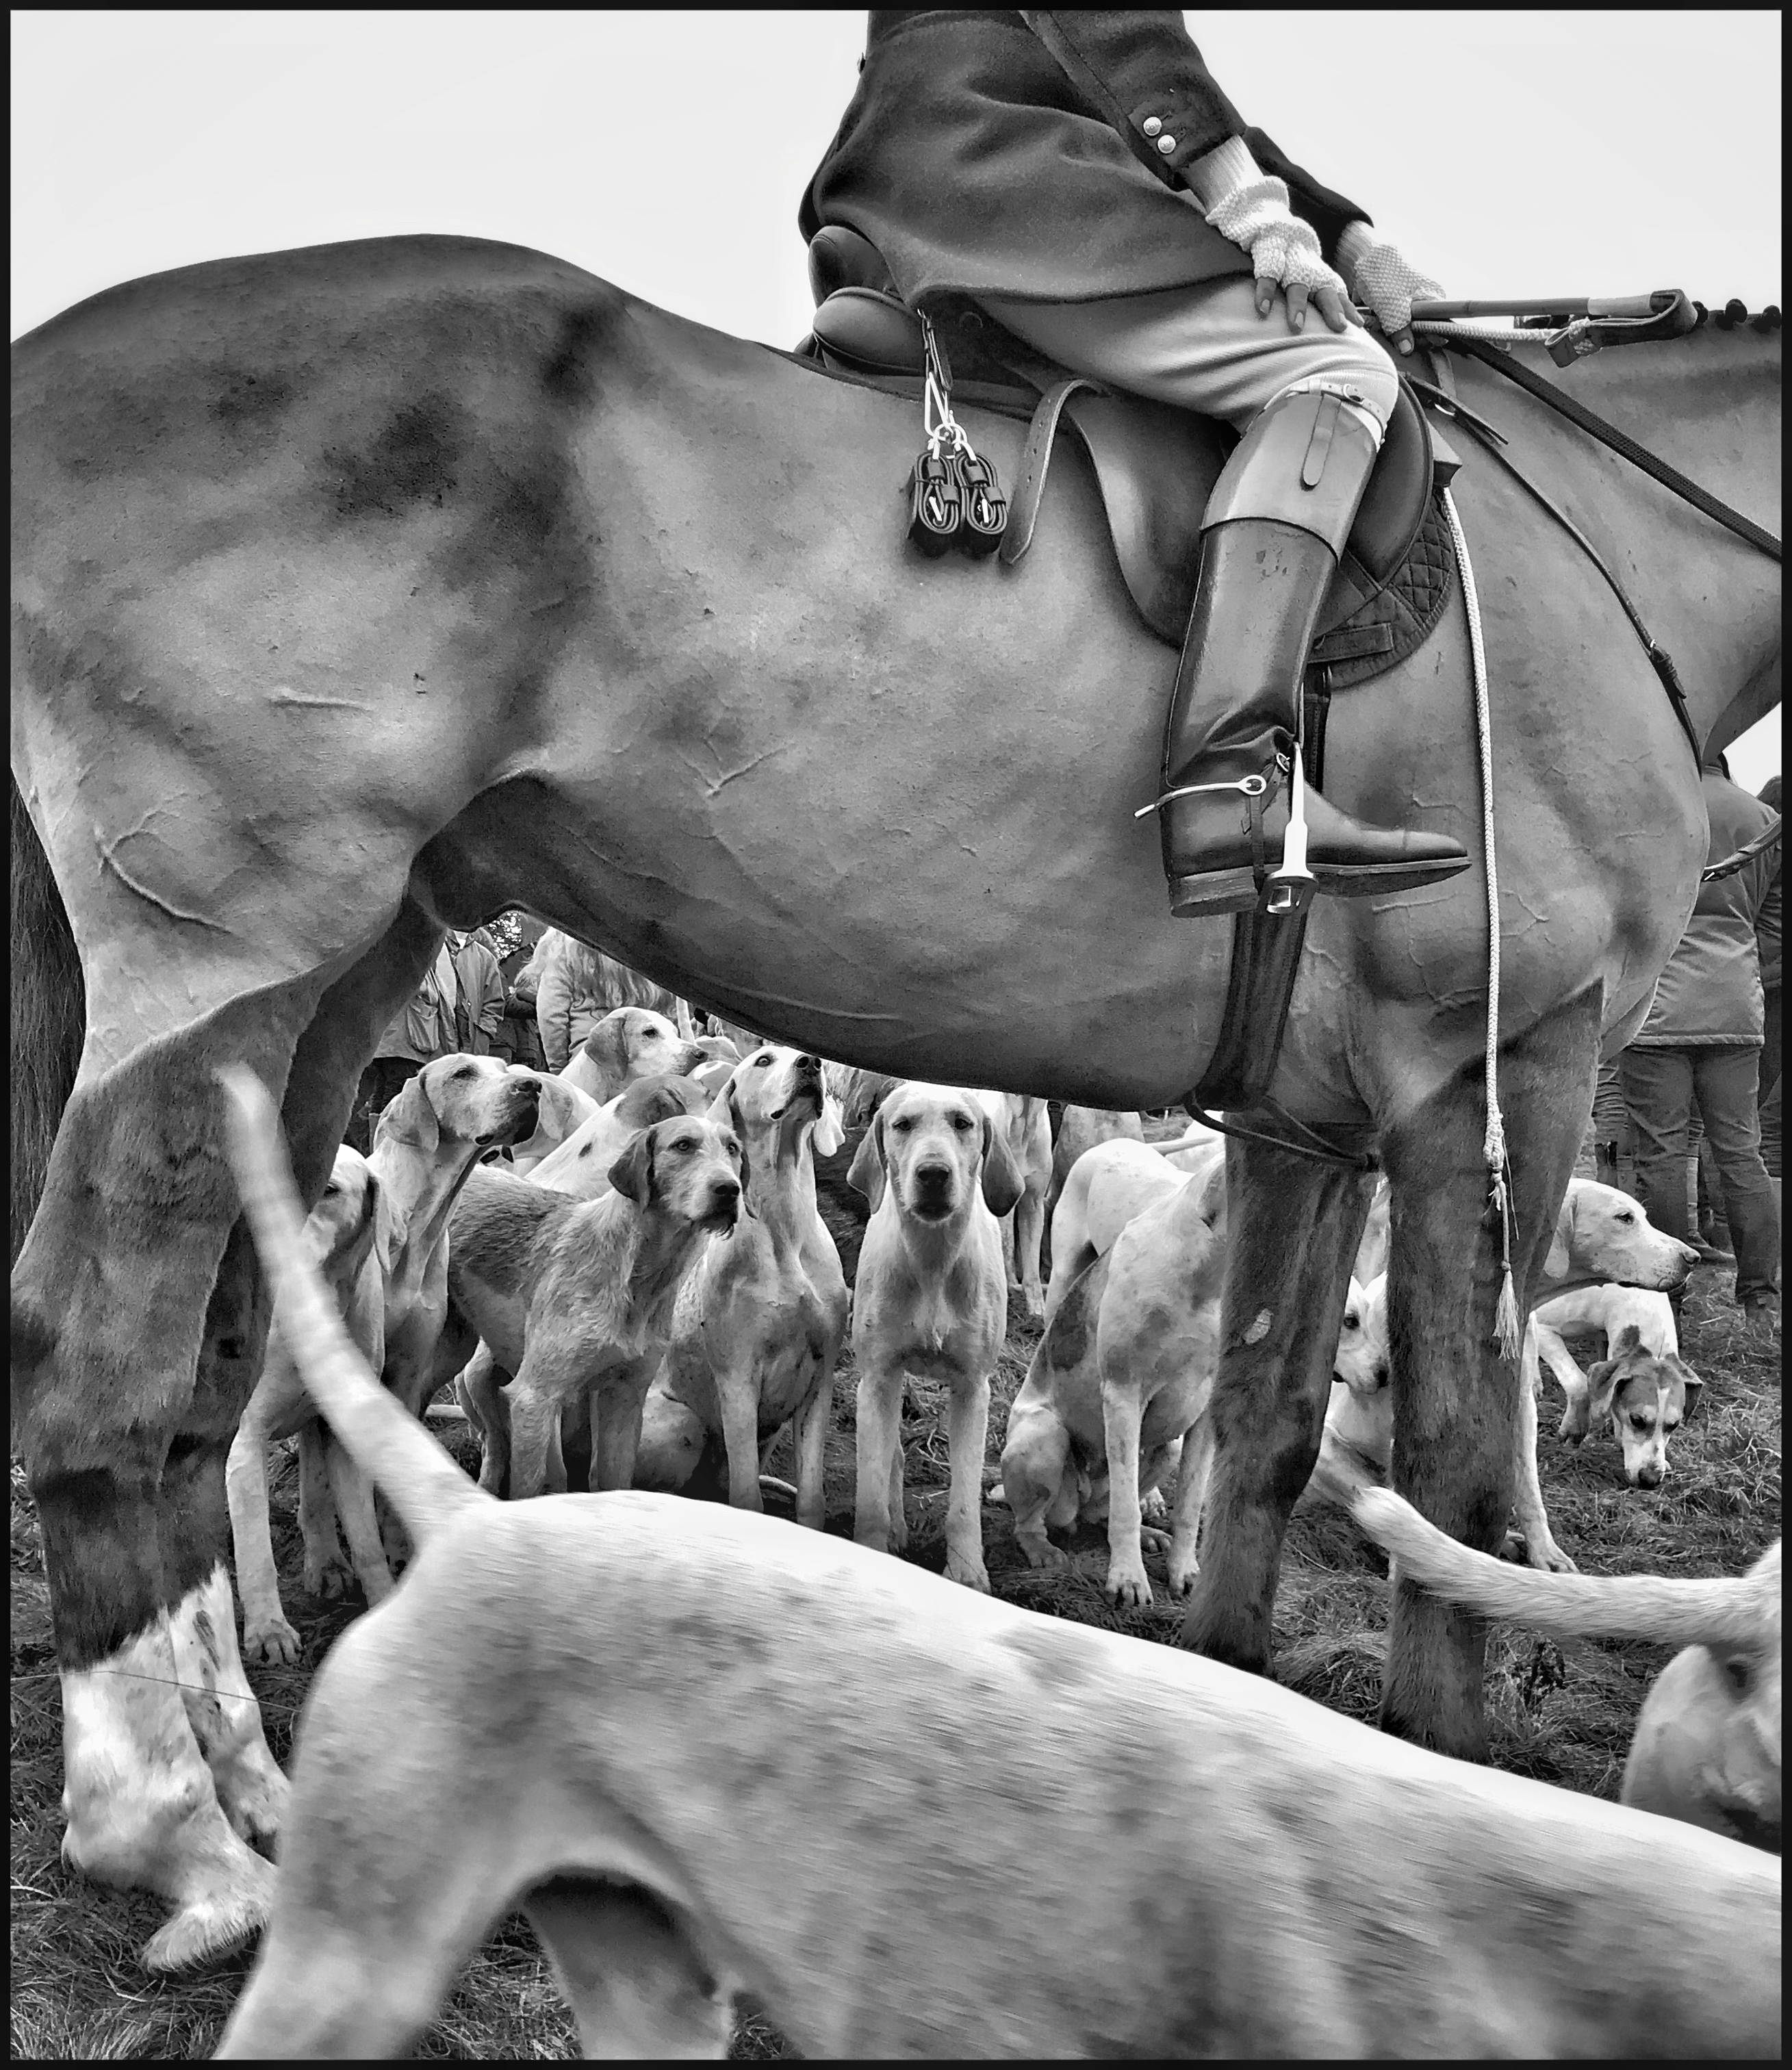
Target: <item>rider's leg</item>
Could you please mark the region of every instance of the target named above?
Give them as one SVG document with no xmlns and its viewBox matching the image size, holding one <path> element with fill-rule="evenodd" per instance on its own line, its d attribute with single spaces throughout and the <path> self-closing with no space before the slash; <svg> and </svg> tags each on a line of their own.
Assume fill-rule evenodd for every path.
<svg viewBox="0 0 1792 2070">
<path fill-rule="evenodd" d="M 1359 329 L 1334 334 L 1315 314 L 1302 333 L 1290 332 L 1280 305 L 1259 317 L 1251 280 L 1235 276 L 1169 292 L 1069 305 L 988 301 L 998 321 L 1059 362 L 1119 387 L 1234 422 L 1245 434 L 1217 485 L 1205 516 L 1196 597 L 1166 730 L 1161 829 L 1172 910 L 1184 916 L 1243 910 L 1255 903 L 1257 874 L 1279 862 L 1287 819 L 1288 766 L 1307 649 L 1332 569 L 1342 551 L 1398 391 L 1392 362 Z M 1308 862 L 1320 890 L 1347 897 L 1403 889 L 1446 878 L 1467 866 L 1467 853 L 1448 837 L 1370 827 L 1308 792 Z"/>
</svg>

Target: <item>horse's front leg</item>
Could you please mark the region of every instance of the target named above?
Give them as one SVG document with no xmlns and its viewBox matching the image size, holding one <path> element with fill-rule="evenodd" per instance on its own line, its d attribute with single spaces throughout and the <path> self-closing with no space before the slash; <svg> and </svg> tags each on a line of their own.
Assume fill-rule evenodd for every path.
<svg viewBox="0 0 1792 2070">
<path fill-rule="evenodd" d="M 1184 1645 L 1236 1666 L 1266 1672 L 1280 1552 L 1289 1515 L 1316 1460 L 1351 1267 L 1373 1192 L 1367 1175 L 1254 1143 L 1231 1140 L 1227 1145 L 1229 1241 L 1223 1295 L 1221 1357 L 1207 1418 L 1212 1434 L 1204 1543 L 1182 1634 Z"/>
<path fill-rule="evenodd" d="M 1486 1117 L 1479 1070 L 1472 1068 L 1383 1131 L 1383 1152 L 1391 1181 L 1389 1319 L 1394 1412 L 1393 1480 L 1397 1490 L 1442 1530 L 1479 1551 L 1496 1552 L 1504 1537 L 1514 1490 L 1513 1462 L 1520 1418 L 1520 1361 L 1503 1358 L 1493 1334 L 1501 1272 L 1499 1230 L 1488 1211 L 1489 1176 L 1483 1157 Z M 1568 1181 L 1590 1106 L 1599 1032 L 1601 994 L 1596 986 L 1540 1021 L 1499 1053 L 1499 1087 L 1515 1191 L 1514 1285 L 1521 1315 Z M 1381 1720 L 1384 1728 L 1462 1758 L 1485 1759 L 1487 1743 L 1482 1692 L 1485 1624 L 1401 1581 L 1394 1591 Z"/>
</svg>

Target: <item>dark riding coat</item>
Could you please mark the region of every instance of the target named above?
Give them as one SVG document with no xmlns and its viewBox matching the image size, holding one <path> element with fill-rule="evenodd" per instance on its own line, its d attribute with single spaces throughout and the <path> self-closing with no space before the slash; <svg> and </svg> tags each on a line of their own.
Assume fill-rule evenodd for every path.
<svg viewBox="0 0 1792 2070">
<path fill-rule="evenodd" d="M 825 224 L 857 229 L 880 250 L 905 301 L 962 291 L 1038 301 L 1071 302 L 1153 292 L 1252 271 L 1249 254 L 1206 224 L 1181 176 L 1189 165 L 1232 136 L 1245 137 L 1258 165 L 1287 182 L 1294 209 L 1316 228 L 1328 259 L 1347 223 L 1368 217 L 1287 160 L 1262 132 L 1248 127 L 1209 73 L 1177 10 L 873 10 L 858 88 L 803 202 L 799 221 L 806 240 Z"/>
</svg>

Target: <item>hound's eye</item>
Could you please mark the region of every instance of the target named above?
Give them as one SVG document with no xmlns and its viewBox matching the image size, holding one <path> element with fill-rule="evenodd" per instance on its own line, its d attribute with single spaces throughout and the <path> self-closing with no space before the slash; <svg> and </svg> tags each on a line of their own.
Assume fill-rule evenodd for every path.
<svg viewBox="0 0 1792 2070">
<path fill-rule="evenodd" d="M 970 1118 L 962 1114 L 955 1114 L 951 1116 L 951 1126 L 955 1131 L 962 1135 L 971 1131 L 974 1125 Z"/>
<path fill-rule="evenodd" d="M 478 1074 L 476 1066 L 469 1063 L 456 1069 L 451 1075 L 452 1080 L 457 1082 L 477 1077 Z"/>
<path fill-rule="evenodd" d="M 1632 1427 L 1639 1433 L 1647 1433 L 1653 1426 L 1653 1418 L 1646 1413 L 1632 1413 L 1630 1419 Z"/>
<path fill-rule="evenodd" d="M 1721 1664 L 1725 1679 L 1732 1690 L 1738 1694 L 1745 1694 L 1751 1686 L 1753 1677 L 1753 1663 L 1745 1656 L 1732 1656 L 1724 1660 Z"/>
<path fill-rule="evenodd" d="M 763 1068 L 771 1065 L 775 1060 L 770 1051 L 757 1056 L 753 1061 L 753 1068 Z"/>
<path fill-rule="evenodd" d="M 913 1119 L 902 1116 L 886 1124 L 892 1132 L 905 1134 L 910 1131 L 914 1126 Z"/>
<path fill-rule="evenodd" d="M 1346 1330 L 1357 1329 L 1361 1327 L 1360 1319 L 1354 1312 L 1347 1311 L 1343 1322 L 1343 1328 Z"/>
<path fill-rule="evenodd" d="M 1619 1213 L 1615 1219 L 1622 1225 L 1627 1226 L 1634 1224 L 1635 1217 L 1633 1213 L 1627 1212 Z"/>
<path fill-rule="evenodd" d="M 1677 1416 L 1670 1416 L 1665 1419 L 1664 1428 L 1671 1432 L 1679 1429 L 1682 1419 Z"/>
</svg>

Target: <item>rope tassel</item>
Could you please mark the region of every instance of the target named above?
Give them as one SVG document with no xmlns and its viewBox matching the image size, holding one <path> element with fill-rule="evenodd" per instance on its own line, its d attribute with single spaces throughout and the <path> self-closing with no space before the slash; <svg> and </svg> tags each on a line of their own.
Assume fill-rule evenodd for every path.
<svg viewBox="0 0 1792 2070">
<path fill-rule="evenodd" d="M 1501 947 L 1495 848 L 1490 698 L 1478 602 L 1466 539 L 1448 488 L 1441 494 L 1462 579 L 1471 646 L 1479 765 L 1489 935 L 1487 1008 L 1484 1053 L 1484 1080 L 1487 1119 L 1483 1153 L 1489 1176 L 1489 1205 L 1499 1217 L 1503 1277 L 1495 1310 L 1494 1336 L 1504 1359 L 1516 1364 L 1522 1354 L 1523 1326 L 1512 1275 L 1513 1222 L 1512 1177 L 1498 1094 L 1497 1057 Z"/>
</svg>

